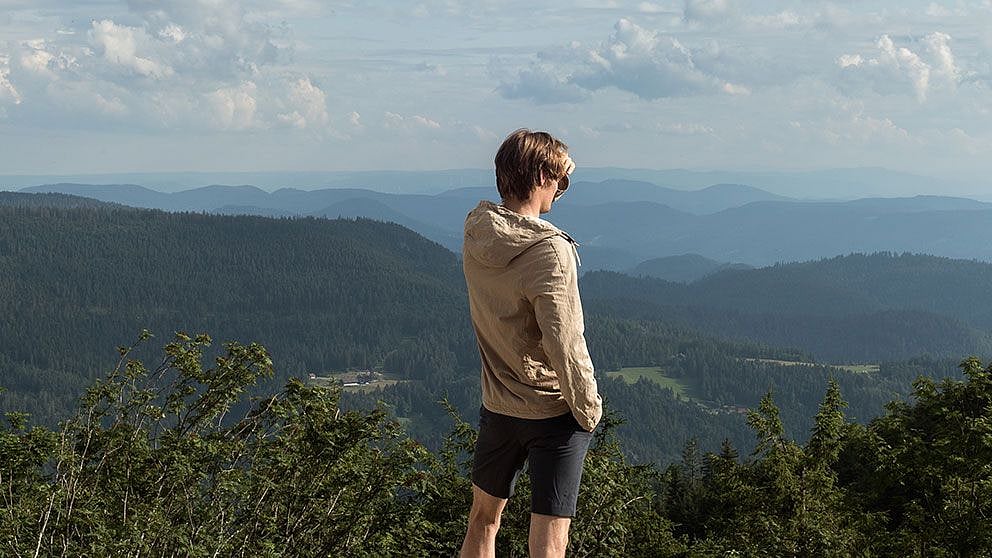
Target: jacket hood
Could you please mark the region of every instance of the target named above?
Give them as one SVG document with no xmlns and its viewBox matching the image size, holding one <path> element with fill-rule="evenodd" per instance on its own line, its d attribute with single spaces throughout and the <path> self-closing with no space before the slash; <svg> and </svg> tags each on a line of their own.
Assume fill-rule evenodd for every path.
<svg viewBox="0 0 992 558">
<path fill-rule="evenodd" d="M 469 213 L 465 223 L 464 250 L 482 264 L 491 267 L 505 267 L 516 257 L 530 247 L 544 239 L 560 235 L 571 241 L 570 237 L 552 224 L 544 220 L 519 214 L 502 206 L 489 201 L 481 201 L 478 206 Z"/>
</svg>

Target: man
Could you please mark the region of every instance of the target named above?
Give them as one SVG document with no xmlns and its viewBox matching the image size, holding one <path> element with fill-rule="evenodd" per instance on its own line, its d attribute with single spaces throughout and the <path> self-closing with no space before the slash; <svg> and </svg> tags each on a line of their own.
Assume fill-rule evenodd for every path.
<svg viewBox="0 0 992 558">
<path fill-rule="evenodd" d="M 566 190 L 574 167 L 565 144 L 548 134 L 521 129 L 507 136 L 495 158 L 497 187 L 503 203 L 481 202 L 466 218 L 463 257 L 472 319 L 481 354 L 483 402 L 473 468 L 473 502 L 461 557 L 495 557 L 495 539 L 502 512 L 526 459 L 532 487 L 529 545 L 531 557 L 565 556 L 570 522 L 575 511 L 584 458 L 603 409 L 583 333 L 584 325 L 577 283 L 577 254 L 574 241 L 564 232 L 540 218 Z"/>
</svg>

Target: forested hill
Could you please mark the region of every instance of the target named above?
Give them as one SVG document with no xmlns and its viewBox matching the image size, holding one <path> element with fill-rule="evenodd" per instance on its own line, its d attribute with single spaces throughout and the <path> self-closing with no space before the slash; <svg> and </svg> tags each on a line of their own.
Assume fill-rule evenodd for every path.
<svg viewBox="0 0 992 558">
<path fill-rule="evenodd" d="M 722 271 L 687 285 L 647 277 L 636 278 L 609 272 L 593 272 L 583 276 L 583 294 L 591 304 L 602 311 L 681 324 L 718 335 L 756 340 L 775 345 L 799 347 L 822 359 L 859 360 L 898 359 L 920 354 L 949 355 L 984 353 L 992 349 L 992 264 L 922 255 L 878 253 L 870 255 L 857 254 L 795 264 L 782 264 L 758 269 Z"/>
<path fill-rule="evenodd" d="M 24 400 L 12 401 L 17 392 L 6 393 L 3 407 L 30 411 L 46 416 L 60 416 L 89 383 L 113 362 L 114 348 L 133 338 L 142 327 L 167 337 L 177 330 L 209 332 L 218 339 L 255 340 L 269 347 L 283 374 L 301 375 L 368 366 L 392 359 L 396 372 L 433 367 L 466 368 L 477 366 L 469 327 L 460 266 L 454 254 L 400 226 L 365 220 L 283 219 L 176 214 L 150 210 L 27 208 L 0 207 L 0 365 L 4 387 L 19 388 Z"/>
<path fill-rule="evenodd" d="M 43 207 L 74 208 L 121 207 L 118 203 L 100 201 L 92 198 L 69 194 L 57 193 L 34 194 L 18 192 L 0 191 L 0 206 L 17 207 Z"/>
<path fill-rule="evenodd" d="M 876 253 L 870 255 L 856 254 L 800 263 L 778 265 L 755 270 L 737 270 L 724 272 L 702 279 L 695 287 L 716 305 L 749 311 L 798 312 L 825 315 L 849 314 L 857 312 L 900 309 L 914 309 L 954 317 L 977 327 L 992 329 L 992 263 L 913 254 Z"/>
<path fill-rule="evenodd" d="M 438 400 L 445 395 L 469 421 L 479 407 L 479 356 L 469 320 L 463 279 L 456 255 L 398 225 L 365 220 L 290 219 L 177 213 L 119 208 L 0 207 L 0 387 L 0 411 L 28 411 L 41 423 L 63 418 L 83 390 L 117 361 L 115 347 L 128 343 L 144 327 L 166 340 L 177 330 L 209 333 L 215 340 L 259 341 L 271 351 L 278 381 L 314 373 L 318 384 L 331 374 L 340 382 L 362 370 L 383 374 L 375 386 L 346 392 L 345 405 L 370 407 L 384 400 L 418 440 L 436 443 L 448 420 Z M 944 354 L 948 359 L 881 364 L 863 369 L 813 365 L 802 351 L 779 349 L 766 343 L 729 341 L 697 332 L 708 323 L 686 328 L 689 320 L 661 311 L 649 291 L 610 291 L 634 299 L 606 300 L 594 297 L 596 273 L 579 283 L 588 301 L 586 320 L 588 344 L 609 406 L 629 420 L 620 430 L 626 453 L 638 461 L 665 463 L 677 458 L 686 440 L 698 438 L 702 447 L 715 450 L 726 437 L 744 451 L 754 443 L 744 424 L 742 408 L 753 408 L 769 389 L 774 389 L 791 437 L 805 438 L 829 378 L 835 377 L 850 404 L 849 415 L 863 421 L 881 412 L 883 403 L 906 393 L 917 374 L 945 375 L 967 352 Z M 712 323 L 734 322 L 732 311 L 712 307 L 700 313 Z M 906 327 L 919 340 L 936 334 L 911 321 Z M 842 355 L 855 354 L 837 338 Z M 957 332 L 937 326 L 938 334 L 950 336 Z M 886 339 L 870 338 L 884 347 Z"/>
<path fill-rule="evenodd" d="M 681 255 L 656 258 L 642 262 L 625 273 L 637 277 L 643 276 L 652 277 L 672 282 L 689 283 L 724 270 L 732 270 L 751 269 L 751 266 L 744 264 L 718 262 L 696 254 L 685 254 Z"/>
</svg>

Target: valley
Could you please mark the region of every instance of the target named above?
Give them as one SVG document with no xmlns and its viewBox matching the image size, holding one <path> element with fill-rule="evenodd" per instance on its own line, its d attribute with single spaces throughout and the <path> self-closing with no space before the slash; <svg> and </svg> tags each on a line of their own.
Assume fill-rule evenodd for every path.
<svg viewBox="0 0 992 558">
<path fill-rule="evenodd" d="M 272 386 L 293 377 L 345 384 L 343 406 L 359 409 L 386 403 L 414 437 L 435 448 L 445 428 L 444 398 L 469 418 L 478 407 L 478 356 L 469 324 L 458 256 L 404 227 L 365 219 L 286 218 L 166 212 L 134 209 L 61 194 L 7 194 L 0 222 L 2 306 L 6 318 L 0 324 L 1 410 L 26 410 L 42 425 L 60 421 L 82 391 L 110 365 L 114 349 L 145 327 L 166 340 L 174 330 L 210 333 L 216 340 L 256 340 L 271 350 L 277 371 Z M 854 419 L 868 421 L 891 399 L 906 396 L 916 376 L 954 377 L 959 359 L 989 351 L 990 264 L 920 255 L 855 255 L 761 268 L 717 268 L 691 281 L 679 282 L 607 272 L 587 272 L 579 282 L 586 308 L 587 340 L 611 409 L 628 421 L 619 430 L 631 458 L 658 463 L 676 460 L 688 438 L 713 449 L 726 438 L 745 451 L 754 444 L 741 414 L 772 390 L 793 438 L 804 440 L 829 379 L 838 381 Z M 374 369 L 379 375 L 360 384 L 357 371 Z M 662 263 L 678 266 L 702 261 L 675 258 Z M 668 434 L 656 435 L 663 423 Z"/>
</svg>

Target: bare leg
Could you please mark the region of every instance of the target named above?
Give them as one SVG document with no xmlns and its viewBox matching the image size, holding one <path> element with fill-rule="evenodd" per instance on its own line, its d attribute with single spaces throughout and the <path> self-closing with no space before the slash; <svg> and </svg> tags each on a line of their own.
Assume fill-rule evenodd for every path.
<svg viewBox="0 0 992 558">
<path fill-rule="evenodd" d="M 500 516 L 508 500 L 490 495 L 477 486 L 473 484 L 473 501 L 468 521 L 468 529 L 459 556 L 461 558 L 495 558 L 495 539 L 500 523 Z"/>
<path fill-rule="evenodd" d="M 529 534 L 529 549 L 531 558 L 564 558 L 568 542 L 568 534 L 571 518 L 545 515 L 532 513 Z"/>
</svg>

